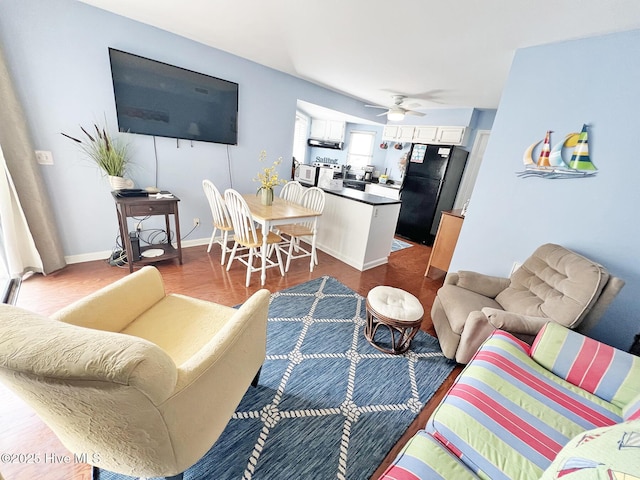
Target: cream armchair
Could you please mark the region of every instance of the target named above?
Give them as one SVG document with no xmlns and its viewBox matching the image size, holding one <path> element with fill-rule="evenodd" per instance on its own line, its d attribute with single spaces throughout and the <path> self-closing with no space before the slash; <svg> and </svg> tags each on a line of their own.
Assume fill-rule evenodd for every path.
<svg viewBox="0 0 640 480">
<path fill-rule="evenodd" d="M 610 275 L 604 267 L 559 245 L 545 244 L 538 248 L 510 278 L 493 277 L 474 272 L 464 271 L 447 274 L 443 287 L 438 290 L 431 312 L 434 327 L 444 355 L 462 364 L 467 364 L 482 343 L 497 329 L 507 330 L 526 340 L 532 339 L 545 323 L 552 321 L 584 333 L 591 329 L 599 320 L 609 304 L 624 285 L 624 281 Z"/>
<path fill-rule="evenodd" d="M 217 440 L 252 381 L 256 380 L 266 354 L 266 329 L 270 291 L 260 289 L 238 309 L 174 294 L 165 295 L 162 278 L 154 267 L 144 268 L 71 305 L 48 318 L 14 307 L 3 305 L 0 309 L 0 379 L 31 405 L 72 453 L 96 454 L 100 468 L 127 475 L 147 477 L 170 476 L 181 478 L 182 472 L 198 461 Z"/>
</svg>

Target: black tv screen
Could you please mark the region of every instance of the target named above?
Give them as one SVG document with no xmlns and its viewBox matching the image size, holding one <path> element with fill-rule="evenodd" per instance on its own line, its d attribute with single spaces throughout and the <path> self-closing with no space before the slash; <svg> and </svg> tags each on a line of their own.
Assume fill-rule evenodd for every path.
<svg viewBox="0 0 640 480">
<path fill-rule="evenodd" d="M 237 144 L 238 85 L 239 84 L 110 48 L 109 51 L 119 131 L 125 132 L 235 145 Z"/>
</svg>

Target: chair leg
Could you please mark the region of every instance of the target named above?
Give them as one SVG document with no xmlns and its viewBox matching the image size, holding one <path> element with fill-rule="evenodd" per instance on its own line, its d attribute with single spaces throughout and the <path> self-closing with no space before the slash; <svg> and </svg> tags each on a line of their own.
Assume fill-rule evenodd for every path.
<svg viewBox="0 0 640 480">
<path fill-rule="evenodd" d="M 231 252 L 228 263 L 226 269 L 226 271 L 229 271 L 230 268 L 235 256 L 238 244 L 237 242 L 234 242 L 234 245 Z"/>
<path fill-rule="evenodd" d="M 213 232 L 207 249 L 207 253 L 210 253 L 212 246 L 214 242 L 215 236 L 217 231 L 217 227 L 214 226 Z"/>
<path fill-rule="evenodd" d="M 251 383 L 251 386 L 255 388 L 258 386 L 259 379 L 261 372 L 261 368 L 263 367 L 260 367 L 254 378 Z"/>
<path fill-rule="evenodd" d="M 255 250 L 254 248 L 250 248 L 249 251 L 247 270 L 246 277 L 246 287 L 249 287 L 250 283 L 250 277 L 253 267 L 253 258 Z"/>
<path fill-rule="evenodd" d="M 221 247 L 221 265 L 224 265 L 225 261 L 226 253 L 228 249 L 227 247 L 228 241 L 228 230 L 224 230 L 223 237 Z"/>
<path fill-rule="evenodd" d="M 295 237 L 291 237 L 290 239 L 288 252 L 287 255 L 287 260 L 285 270 L 285 272 L 288 272 L 290 265 L 291 260 L 293 253 L 294 243 Z"/>
<path fill-rule="evenodd" d="M 280 246 L 278 244 L 274 244 L 275 250 L 276 250 L 276 254 L 278 261 L 279 268 L 281 273 L 281 276 L 285 276 L 285 271 L 283 265 Z"/>
</svg>

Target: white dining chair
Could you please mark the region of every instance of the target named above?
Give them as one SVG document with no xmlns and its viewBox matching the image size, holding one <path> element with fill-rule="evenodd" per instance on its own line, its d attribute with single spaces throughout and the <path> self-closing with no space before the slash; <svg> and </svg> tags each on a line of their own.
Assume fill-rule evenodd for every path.
<svg viewBox="0 0 640 480">
<path fill-rule="evenodd" d="M 211 251 L 213 243 L 218 243 L 221 247 L 221 265 L 224 265 L 227 252 L 231 250 L 228 246 L 228 234 L 233 228 L 225 202 L 219 191 L 210 180 L 206 179 L 202 181 L 203 188 L 211 210 L 214 228 L 208 247 L 207 252 Z M 216 233 L 221 232 L 221 238 L 216 239 Z"/>
<path fill-rule="evenodd" d="M 248 206 L 246 202 L 238 192 L 232 189 L 226 189 L 224 197 L 234 231 L 234 243 L 226 269 L 228 272 L 234 259 L 235 259 L 247 266 L 246 282 L 246 286 L 249 287 L 251 273 L 257 271 L 261 271 L 262 267 L 268 268 L 278 266 L 283 277 L 285 273 L 282 261 L 280 243 L 283 239 L 279 235 L 273 232 L 268 232 L 267 241 L 267 249 L 270 245 L 274 245 L 277 259 L 277 263 L 266 256 L 260 255 L 263 242 L 263 233 L 261 229 L 257 229 Z M 253 266 L 254 255 L 259 255 L 265 264 L 258 267 Z M 241 255 L 237 255 L 238 246 L 247 248 L 248 252 Z"/>
<path fill-rule="evenodd" d="M 279 196 L 283 199 L 294 203 L 299 204 L 303 193 L 304 193 L 304 187 L 297 181 L 288 181 L 282 188 Z"/>
<path fill-rule="evenodd" d="M 288 224 L 279 226 L 279 234 L 289 236 L 283 240 L 282 247 L 288 246 L 287 253 L 287 260 L 285 268 L 286 273 L 289 269 L 291 260 L 311 256 L 310 271 L 313 272 L 313 266 L 318 264 L 316 249 L 316 219 L 302 223 Z M 324 209 L 325 199 L 325 194 L 323 190 L 317 187 L 311 187 L 304 192 L 299 203 L 304 207 L 322 213 Z M 300 240 L 304 238 L 311 245 L 309 251 L 300 245 Z"/>
</svg>

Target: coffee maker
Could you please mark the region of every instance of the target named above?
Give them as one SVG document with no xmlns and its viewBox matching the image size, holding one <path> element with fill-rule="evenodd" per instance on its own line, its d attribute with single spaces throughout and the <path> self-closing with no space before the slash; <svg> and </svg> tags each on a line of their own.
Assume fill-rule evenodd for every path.
<svg viewBox="0 0 640 480">
<path fill-rule="evenodd" d="M 373 173 L 376 167 L 372 165 L 368 165 L 364 167 L 364 180 L 367 181 L 372 181 L 373 177 Z"/>
</svg>

